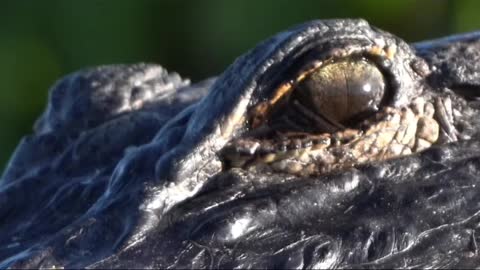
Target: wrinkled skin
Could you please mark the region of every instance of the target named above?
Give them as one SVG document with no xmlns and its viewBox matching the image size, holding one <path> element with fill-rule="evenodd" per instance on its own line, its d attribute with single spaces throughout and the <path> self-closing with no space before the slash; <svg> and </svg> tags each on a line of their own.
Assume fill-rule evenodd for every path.
<svg viewBox="0 0 480 270">
<path fill-rule="evenodd" d="M 239 58 L 220 76 L 194 85 L 156 65 L 110 66 L 81 71 L 63 78 L 52 87 L 48 107 L 36 124 L 34 134 L 23 139 L 11 159 L 0 183 L 0 249 L 1 267 L 130 268 L 334 268 L 479 267 L 478 243 L 480 235 L 480 158 L 479 123 L 476 99 L 480 94 L 480 33 L 415 44 L 411 47 L 400 39 L 370 26 L 363 20 L 310 21 L 273 36 Z M 269 96 L 306 54 L 314 50 L 322 52 L 340 48 L 340 53 L 367 50 L 376 44 L 396 45 L 396 52 L 387 68 L 392 96 L 389 106 L 399 107 L 409 103 L 416 96 L 449 96 L 457 112 L 454 124 L 458 137 L 455 142 L 437 144 L 422 152 L 381 162 L 374 162 L 309 177 L 281 173 L 253 172 L 239 168 L 225 169 L 218 153 L 232 139 L 248 131 L 249 125 L 242 117 L 254 106 Z"/>
</svg>

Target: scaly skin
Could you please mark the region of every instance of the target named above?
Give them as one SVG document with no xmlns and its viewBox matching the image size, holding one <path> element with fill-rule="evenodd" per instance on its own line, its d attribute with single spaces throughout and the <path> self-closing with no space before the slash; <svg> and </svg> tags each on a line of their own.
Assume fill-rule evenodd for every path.
<svg viewBox="0 0 480 270">
<path fill-rule="evenodd" d="M 0 249 L 1 267 L 130 268 L 339 268 L 472 267 L 480 265 L 477 243 L 480 225 L 480 148 L 477 98 L 480 92 L 480 33 L 409 45 L 395 36 L 372 27 L 362 20 L 327 20 L 307 22 L 271 37 L 240 57 L 218 77 L 191 85 L 176 74 L 154 65 L 108 66 L 81 71 L 64 77 L 52 87 L 47 108 L 35 125 L 35 132 L 21 140 L 3 175 L 0 190 Z M 306 141 L 299 142 L 290 134 L 280 141 L 296 151 L 280 156 L 276 138 L 253 138 L 248 136 L 269 117 L 269 111 L 283 95 L 292 89 L 292 82 L 329 59 L 346 58 L 352 55 L 368 56 L 384 74 L 388 88 L 388 98 L 378 113 L 346 130 L 308 135 Z M 246 163 L 238 157 L 246 152 Z"/>
</svg>

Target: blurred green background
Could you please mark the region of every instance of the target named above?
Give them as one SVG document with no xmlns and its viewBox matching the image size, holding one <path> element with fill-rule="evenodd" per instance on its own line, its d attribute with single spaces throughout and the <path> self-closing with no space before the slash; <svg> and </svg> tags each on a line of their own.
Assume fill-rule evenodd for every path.
<svg viewBox="0 0 480 270">
<path fill-rule="evenodd" d="M 453 33 L 480 29 L 480 1 L 416 0 L 328 1 L 248 0 L 237 1 L 217 0 L 189 1 L 120 0 L 110 1 L 64 1 L 5 0 L 0 7 L 0 173 L 22 135 L 31 133 L 33 123 L 45 106 L 48 88 L 58 78 L 77 69 L 89 66 L 117 63 L 151 62 L 158 63 L 196 81 L 219 73 L 240 54 L 263 39 L 294 24 L 317 18 L 362 17 L 379 27 L 394 33 L 408 41 L 414 41 L 433 38 Z"/>
</svg>

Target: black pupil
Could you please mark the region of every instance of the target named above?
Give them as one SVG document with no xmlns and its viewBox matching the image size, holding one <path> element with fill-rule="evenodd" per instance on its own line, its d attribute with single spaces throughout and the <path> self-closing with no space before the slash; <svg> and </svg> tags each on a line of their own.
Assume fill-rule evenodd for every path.
<svg viewBox="0 0 480 270">
<path fill-rule="evenodd" d="M 365 59 L 361 58 L 359 59 L 343 59 L 324 65 L 299 82 L 297 86 L 293 91 L 289 99 L 289 106 L 297 107 L 296 111 L 308 118 L 310 122 L 313 121 L 317 131 L 330 132 L 341 127 L 350 126 L 355 122 L 378 110 L 383 98 L 385 90 L 385 84 L 383 75 L 376 66 Z"/>
</svg>

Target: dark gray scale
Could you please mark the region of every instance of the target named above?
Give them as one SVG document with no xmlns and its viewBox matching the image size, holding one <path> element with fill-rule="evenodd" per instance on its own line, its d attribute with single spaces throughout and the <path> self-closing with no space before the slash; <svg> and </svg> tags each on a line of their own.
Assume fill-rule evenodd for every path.
<svg viewBox="0 0 480 270">
<path fill-rule="evenodd" d="M 288 146 L 288 150 L 297 150 L 302 148 L 302 141 L 299 139 L 295 139 L 291 140 L 291 141 Z"/>
</svg>

